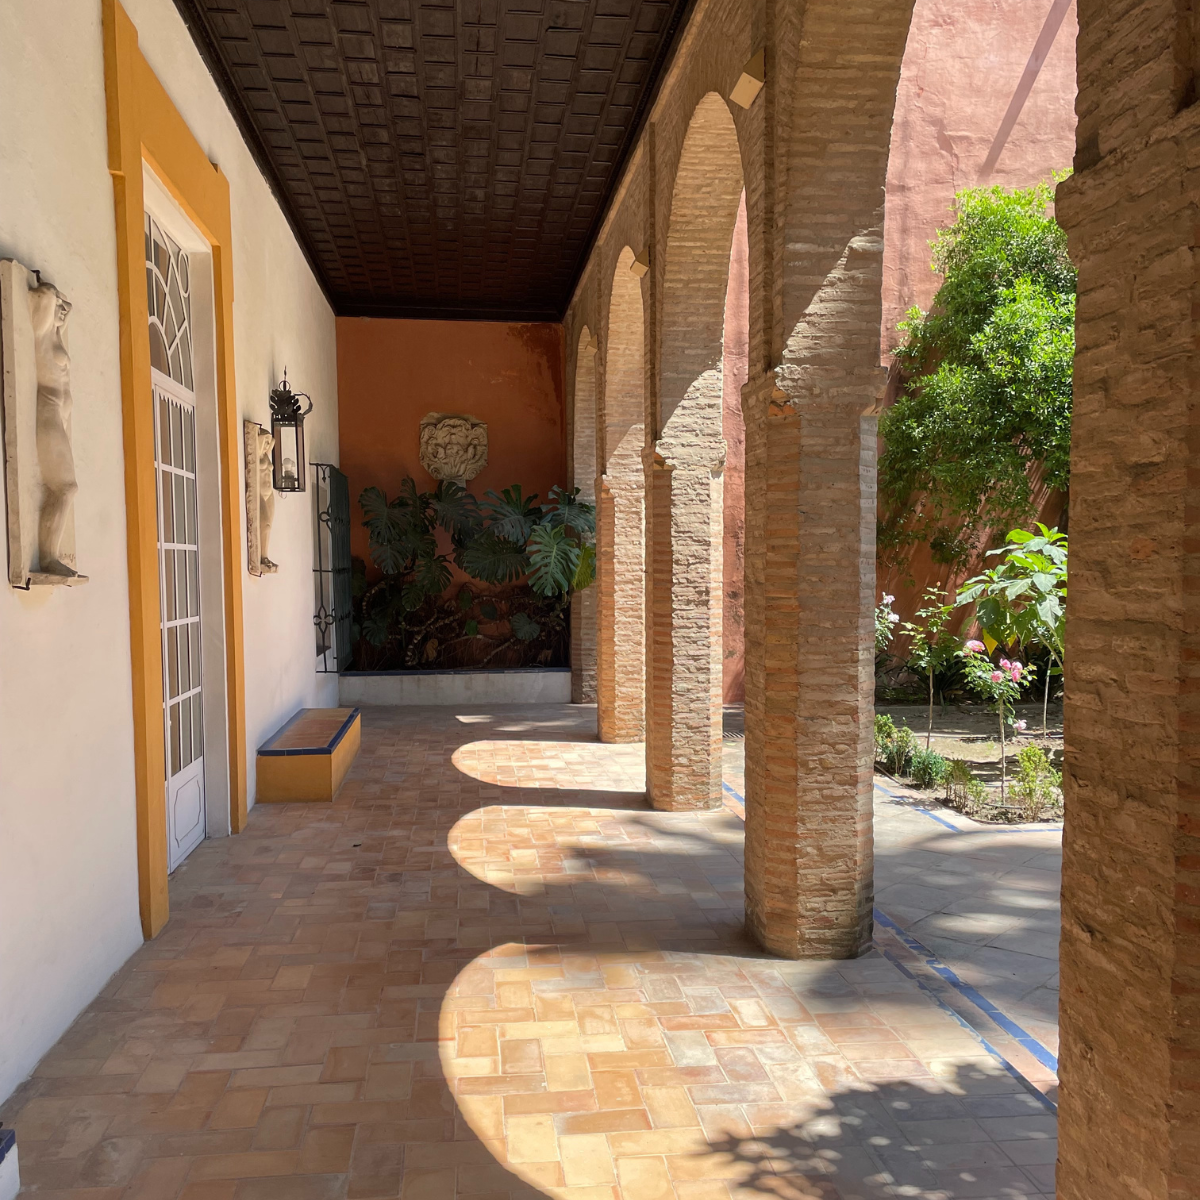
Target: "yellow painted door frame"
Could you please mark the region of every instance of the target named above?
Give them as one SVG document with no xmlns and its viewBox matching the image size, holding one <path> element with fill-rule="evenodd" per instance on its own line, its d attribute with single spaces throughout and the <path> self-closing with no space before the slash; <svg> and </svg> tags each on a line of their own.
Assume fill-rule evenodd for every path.
<svg viewBox="0 0 1200 1200">
<path fill-rule="evenodd" d="M 125 466 L 140 913 L 145 938 L 153 938 L 168 920 L 165 766 L 154 434 L 143 227 L 143 163 L 148 164 L 212 247 L 222 525 L 231 830 L 236 834 L 244 827 L 247 809 L 247 775 L 241 561 L 241 454 L 236 405 L 232 322 L 233 284 L 229 183 L 208 159 L 139 50 L 137 30 L 117 0 L 102 0 L 109 166 L 113 180 L 116 218 L 122 407 Z"/>
</svg>

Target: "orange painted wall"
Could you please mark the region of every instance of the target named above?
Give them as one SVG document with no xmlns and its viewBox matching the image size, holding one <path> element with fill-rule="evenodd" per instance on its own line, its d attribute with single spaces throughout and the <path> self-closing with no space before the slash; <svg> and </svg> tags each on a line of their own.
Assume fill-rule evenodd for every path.
<svg viewBox="0 0 1200 1200">
<path fill-rule="evenodd" d="M 520 482 L 525 495 L 536 491 L 544 502 L 550 487 L 567 483 L 562 330 L 559 324 L 405 320 L 345 317 L 337 319 L 340 463 L 349 480 L 353 554 L 367 557 L 367 539 L 357 501 L 362 489 L 375 485 L 392 497 L 405 475 L 412 475 L 422 490 L 431 490 L 435 483 L 419 463 L 419 422 L 429 412 L 462 413 L 487 422 L 489 442 L 488 466 L 467 486 L 476 496 Z"/>
</svg>

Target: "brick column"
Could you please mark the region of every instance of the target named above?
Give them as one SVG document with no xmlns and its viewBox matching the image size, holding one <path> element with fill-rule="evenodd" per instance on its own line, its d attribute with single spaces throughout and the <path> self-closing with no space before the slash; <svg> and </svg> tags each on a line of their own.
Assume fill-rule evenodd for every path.
<svg viewBox="0 0 1200 1200">
<path fill-rule="evenodd" d="M 775 83 L 765 114 L 775 105 L 779 162 L 773 161 L 763 196 L 772 213 L 766 230 L 752 229 L 750 245 L 777 246 L 779 281 L 761 280 L 776 325 L 767 362 L 752 365 L 752 382 L 743 391 L 747 435 L 746 490 L 746 891 L 748 931 L 769 951 L 786 957 L 851 958 L 869 948 L 872 930 L 873 611 L 875 590 L 876 408 L 887 376 L 880 365 L 883 204 L 893 109 L 912 1 L 809 0 L 797 14 L 801 26 L 776 59 Z"/>
<path fill-rule="evenodd" d="M 839 397 L 782 403 L 770 375 L 760 380 L 747 419 L 747 504 L 746 893 L 748 930 L 766 949 L 785 957 L 850 958 L 868 949 L 872 931 L 873 608 L 875 587 L 875 418 L 863 415 L 861 403 Z M 878 379 L 873 372 L 866 382 L 868 398 Z"/>
<path fill-rule="evenodd" d="M 1061 1024 L 1058 1195 L 1064 1200 L 1178 1200 L 1200 1196 L 1200 411 L 1197 405 L 1200 213 L 1200 105 L 1196 104 L 1196 51 L 1192 9 L 1163 0 L 1134 8 L 1088 0 L 1079 5 L 1077 173 L 1059 186 L 1056 211 L 1079 269 L 1072 439 L 1070 577 L 1067 626 L 1060 1020 Z"/>
<path fill-rule="evenodd" d="M 597 589 L 594 585 L 571 596 L 570 609 L 571 634 L 570 651 L 572 674 L 572 703 L 590 703 L 595 701 L 597 692 L 596 668 L 597 664 L 597 637 L 598 603 Z"/>
<path fill-rule="evenodd" d="M 632 450 L 615 456 L 602 480 L 598 504 L 598 562 L 599 640 L 597 660 L 598 729 L 602 743 L 640 742 L 645 737 L 645 645 L 644 494 L 640 454 Z"/>
<path fill-rule="evenodd" d="M 641 276 L 633 272 L 634 252 L 625 246 L 615 265 L 609 304 L 604 379 L 599 434 L 601 480 L 598 501 L 598 569 L 599 621 L 597 667 L 598 733 L 604 743 L 640 742 L 645 735 L 645 623 L 644 476 L 642 457 L 645 440 L 645 331 Z"/>
<path fill-rule="evenodd" d="M 647 666 L 646 673 L 647 794 L 655 808 L 673 811 L 713 808 L 721 803 L 722 669 L 721 646 L 722 608 L 722 480 L 719 467 L 668 452 L 647 454 L 646 569 Z"/>
<path fill-rule="evenodd" d="M 596 362 L 597 340 L 585 325 L 578 340 L 571 413 L 572 464 L 571 471 L 573 486 L 580 489 L 580 499 L 594 504 L 597 460 L 597 407 Z M 572 596 L 570 608 L 570 660 L 572 671 L 572 703 L 590 703 L 597 699 L 597 628 L 598 606 L 597 589 L 594 585 Z"/>
</svg>

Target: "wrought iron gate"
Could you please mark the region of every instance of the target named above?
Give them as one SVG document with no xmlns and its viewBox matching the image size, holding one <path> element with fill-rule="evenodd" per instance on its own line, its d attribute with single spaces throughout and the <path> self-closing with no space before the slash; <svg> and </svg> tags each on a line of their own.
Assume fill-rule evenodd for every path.
<svg viewBox="0 0 1200 1200">
<path fill-rule="evenodd" d="M 315 476 L 314 499 L 314 569 L 317 672 L 335 673 L 348 669 L 351 655 L 351 572 L 348 478 L 331 464 L 314 463 Z"/>
</svg>

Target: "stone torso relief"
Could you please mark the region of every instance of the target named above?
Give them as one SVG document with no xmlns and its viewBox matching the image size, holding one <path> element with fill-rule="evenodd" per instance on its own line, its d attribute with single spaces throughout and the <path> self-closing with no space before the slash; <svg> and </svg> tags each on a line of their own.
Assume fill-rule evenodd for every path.
<svg viewBox="0 0 1200 1200">
<path fill-rule="evenodd" d="M 38 457 L 45 491 L 39 520 L 38 541 L 40 569 L 42 573 L 69 577 L 78 575 L 73 567 L 62 562 L 62 541 L 67 518 L 77 487 L 69 428 L 71 407 L 70 360 L 65 341 L 65 323 L 72 306 L 52 285 L 45 283 L 31 290 L 29 296 L 37 371 L 37 399 L 36 420 Z"/>
<path fill-rule="evenodd" d="M 487 463 L 488 441 L 486 424 L 469 416 L 438 413 L 431 413 L 421 420 L 420 437 L 420 460 L 423 467 L 437 480 L 449 480 L 463 486 L 481 472 Z"/>
<path fill-rule="evenodd" d="M 245 459 L 247 539 L 247 565 L 250 573 L 257 576 L 276 572 L 279 568 L 269 557 L 269 544 L 275 509 L 272 452 L 275 443 L 272 434 L 255 422 L 247 420 L 243 424 Z"/>
<path fill-rule="evenodd" d="M 71 358 L 68 350 L 66 322 L 73 307 L 58 289 L 14 259 L 0 259 L 0 373 L 3 401 L 4 483 L 7 512 L 9 582 L 15 587 L 82 584 L 88 579 L 77 571 L 75 535 L 75 499 L 78 488 L 72 438 Z"/>
</svg>

